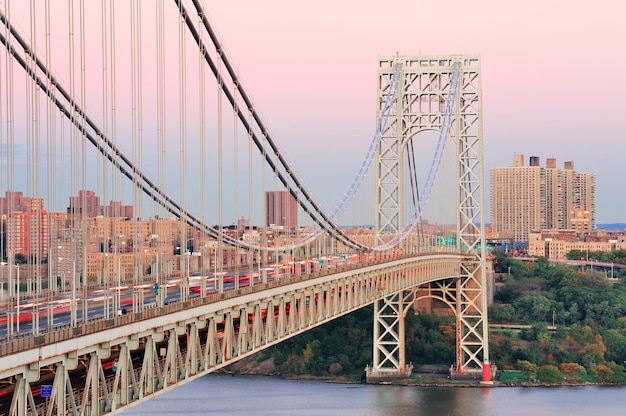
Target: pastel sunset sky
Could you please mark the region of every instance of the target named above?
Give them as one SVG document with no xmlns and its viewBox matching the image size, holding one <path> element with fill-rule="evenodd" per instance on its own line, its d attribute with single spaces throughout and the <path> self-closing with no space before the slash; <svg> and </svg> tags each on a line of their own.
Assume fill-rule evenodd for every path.
<svg viewBox="0 0 626 416">
<path fill-rule="evenodd" d="M 309 182 L 329 180 L 333 177 L 351 177 L 366 151 L 375 123 L 377 57 L 396 54 L 419 55 L 477 54 L 481 55 L 484 122 L 485 187 L 489 188 L 489 171 L 492 166 L 511 166 L 514 153 L 540 157 L 543 166 L 547 157 L 555 157 L 560 168 L 565 160 L 573 160 L 576 171 L 595 172 L 597 179 L 597 223 L 626 222 L 626 75 L 626 3 L 613 0 L 583 1 L 579 0 L 477 1 L 418 1 L 414 0 L 354 1 L 321 0 L 296 2 L 284 0 L 260 1 L 205 1 L 207 10 L 230 56 L 266 122 L 289 158 Z M 323 159 L 326 168 L 320 173 L 319 164 L 309 162 Z"/>
<path fill-rule="evenodd" d="M 490 222 L 489 175 L 491 167 L 512 165 L 514 152 L 523 154 L 527 165 L 529 156 L 538 156 L 543 166 L 547 157 L 555 157 L 559 168 L 566 161 L 574 161 L 574 170 L 596 173 L 596 223 L 626 222 L 626 2 L 614 0 L 438 1 L 399 0 L 233 1 L 204 0 L 208 15 L 256 108 L 282 151 L 313 194 L 327 210 L 339 201 L 356 173 L 372 139 L 376 124 L 377 64 L 379 56 L 478 54 L 481 59 L 484 139 L 486 222 Z M 54 38 L 54 68 L 66 82 L 68 77 L 62 66 L 67 63 L 67 34 Z M 87 76 L 103 74 L 98 41 L 92 39 L 87 52 Z M 28 2 L 10 1 L 12 17 L 23 33 L 28 35 Z M 52 0 L 52 22 L 67 32 L 68 1 Z M 87 81 L 93 89 L 87 97 L 91 113 L 100 114 L 102 81 Z M 154 1 L 141 2 L 145 32 L 154 34 Z M 177 45 L 175 2 L 165 2 L 171 32 L 165 42 Z M 98 14 L 103 3 L 90 0 L 86 2 L 88 27 L 100 24 Z M 127 67 L 127 34 L 119 30 L 117 47 L 121 58 L 118 65 Z M 119 23 L 130 14 L 130 2 L 115 2 Z M 154 71 L 146 52 L 146 85 L 154 85 Z M 38 22 L 38 51 L 44 50 L 42 18 Z M 179 69 L 176 55 L 167 60 L 173 74 Z M 144 88 L 145 102 L 154 102 L 152 88 Z M 178 115 L 174 90 L 170 113 Z M 24 83 L 15 82 L 18 101 L 24 94 L 19 91 Z M 118 84 L 120 91 L 128 88 L 120 74 Z M 179 129 L 170 123 L 173 142 Z M 57 203 L 63 210 L 67 200 L 64 195 Z M 119 126 L 128 112 L 119 111 Z M 41 14 L 45 2 L 34 2 Z M 154 41 L 154 35 L 144 37 L 146 45 Z M 189 89 L 197 88 L 190 75 Z M 177 78 L 168 83 L 175 90 Z M 7 0 L 0 0 L 3 11 Z M 147 122 L 144 129 L 155 128 Z"/>
</svg>

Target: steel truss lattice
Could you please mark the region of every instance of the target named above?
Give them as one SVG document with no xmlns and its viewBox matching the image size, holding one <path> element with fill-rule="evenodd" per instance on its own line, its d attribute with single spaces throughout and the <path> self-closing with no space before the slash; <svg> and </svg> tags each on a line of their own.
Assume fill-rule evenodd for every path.
<svg viewBox="0 0 626 416">
<path fill-rule="evenodd" d="M 378 107 L 380 112 L 395 81 L 394 74 L 400 73 L 394 105 L 382 135 L 376 163 L 376 227 L 378 243 L 382 242 L 382 236 L 400 232 L 405 225 L 403 216 L 404 194 L 405 149 L 413 136 L 425 130 L 449 131 L 449 137 L 456 149 L 457 191 L 457 248 L 469 254 L 469 260 L 463 263 L 458 279 L 446 284 L 444 302 L 455 310 L 457 329 L 457 373 L 465 373 L 482 369 L 484 364 L 489 362 L 487 324 L 487 284 L 484 263 L 485 256 L 483 203 L 484 199 L 483 172 L 481 75 L 479 56 L 470 55 L 452 55 L 448 56 L 397 56 L 380 58 L 378 73 Z M 408 293 L 391 295 L 375 305 L 374 370 L 380 374 L 396 372 L 400 374 L 407 369 L 404 354 L 404 315 L 409 304 L 415 301 L 416 297 Z M 440 281 L 428 284 L 429 293 L 443 290 Z"/>
</svg>

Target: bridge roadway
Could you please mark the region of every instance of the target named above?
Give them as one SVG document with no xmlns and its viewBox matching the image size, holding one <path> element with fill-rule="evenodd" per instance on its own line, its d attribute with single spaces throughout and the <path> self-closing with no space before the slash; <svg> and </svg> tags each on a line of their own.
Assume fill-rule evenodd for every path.
<svg viewBox="0 0 626 416">
<path fill-rule="evenodd" d="M 139 403 L 175 385 L 187 382 L 312 328 L 365 306 L 394 293 L 413 289 L 430 282 L 458 277 L 465 256 L 458 253 L 441 253 L 373 261 L 365 264 L 344 266 L 307 275 L 286 277 L 279 280 L 204 296 L 200 295 L 183 302 L 178 302 L 38 336 L 16 340 L 0 345 L 0 378 L 6 387 L 0 391 L 0 414 L 36 414 L 59 415 L 64 414 L 99 415 Z"/>
</svg>

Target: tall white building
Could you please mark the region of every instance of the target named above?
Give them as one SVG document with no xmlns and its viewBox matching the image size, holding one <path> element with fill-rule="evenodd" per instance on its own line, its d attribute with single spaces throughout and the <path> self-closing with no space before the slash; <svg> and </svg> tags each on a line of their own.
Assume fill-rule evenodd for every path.
<svg viewBox="0 0 626 416">
<path fill-rule="evenodd" d="M 555 229 L 556 230 L 575 229 L 580 232 L 589 231 L 595 228 L 595 174 L 587 172 L 576 172 L 572 161 L 565 162 L 563 170 L 556 167 L 556 159 L 548 157 L 545 167 L 540 166 L 539 158 L 535 156 L 530 157 L 528 166 L 524 166 L 524 156 L 515 153 L 513 166 L 491 168 L 491 231 L 501 237 L 510 238 L 518 242 L 528 241 L 530 231 Z M 581 219 L 581 212 L 586 213 Z"/>
</svg>

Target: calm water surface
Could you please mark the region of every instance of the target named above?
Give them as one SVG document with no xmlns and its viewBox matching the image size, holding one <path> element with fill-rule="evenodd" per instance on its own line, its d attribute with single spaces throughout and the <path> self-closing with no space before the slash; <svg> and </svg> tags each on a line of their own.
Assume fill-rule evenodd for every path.
<svg viewBox="0 0 626 416">
<path fill-rule="evenodd" d="M 626 386 L 609 387 L 601 386 L 567 387 L 500 387 L 496 388 L 466 387 L 410 387 L 337 384 L 314 380 L 290 380 L 260 376 L 234 376 L 211 374 L 160 395 L 144 403 L 122 412 L 123 416 L 138 415 L 279 415 L 406 416 L 426 415 L 431 416 L 448 415 L 452 416 L 543 415 L 560 415 L 575 416 L 590 415 L 609 416 L 626 415 Z"/>
</svg>

